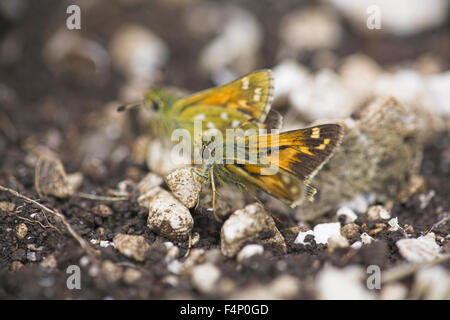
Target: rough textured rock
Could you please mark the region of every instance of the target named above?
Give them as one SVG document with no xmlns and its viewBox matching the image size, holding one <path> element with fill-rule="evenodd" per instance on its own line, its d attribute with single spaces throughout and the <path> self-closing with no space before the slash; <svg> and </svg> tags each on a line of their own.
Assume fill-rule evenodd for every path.
<svg viewBox="0 0 450 320">
<path fill-rule="evenodd" d="M 118 234 L 113 238 L 114 245 L 119 252 L 128 257 L 133 258 L 138 261 L 145 261 L 145 255 L 150 246 L 145 240 L 143 236 L 130 235 L 122 234 Z"/>
<path fill-rule="evenodd" d="M 396 246 L 397 246 L 399 250 L 401 255 L 409 261 L 413 263 L 423 263 L 430 262 L 441 257 L 441 250 L 440 246 L 436 242 L 434 233 L 430 233 L 415 239 L 402 239 L 396 242 Z"/>
<path fill-rule="evenodd" d="M 359 236 L 360 228 L 357 224 L 353 223 L 351 223 L 344 225 L 341 229 L 341 234 L 350 240 L 351 239 L 355 237 Z"/>
<path fill-rule="evenodd" d="M 194 221 L 188 209 L 169 192 L 159 187 L 156 187 L 145 194 L 140 196 L 138 199 L 139 205 L 149 208 L 149 214 L 147 222 L 147 226 L 153 231 L 171 240 L 178 241 L 183 241 L 188 239 L 192 230 Z"/>
<path fill-rule="evenodd" d="M 98 204 L 92 208 L 92 212 L 96 215 L 100 216 L 101 217 L 107 217 L 113 214 L 111 208 L 106 205 L 102 204 Z"/>
<path fill-rule="evenodd" d="M 65 198 L 74 194 L 75 190 L 81 185 L 82 177 L 80 173 L 74 174 L 70 177 L 66 174 L 65 170 L 61 161 L 55 154 L 48 150 L 44 150 L 43 148 L 36 148 L 35 152 L 37 156 L 37 161 L 35 165 L 35 187 L 37 192 L 47 195 L 51 195 L 60 198 Z"/>
<path fill-rule="evenodd" d="M 166 182 L 168 186 L 176 198 L 188 208 L 192 208 L 196 206 L 198 202 L 201 189 L 201 184 L 196 178 L 195 173 L 192 172 L 191 168 L 183 168 L 179 169 L 176 169 L 166 176 Z"/>
<path fill-rule="evenodd" d="M 16 235 L 19 240 L 20 240 L 24 239 L 27 234 L 28 230 L 28 229 L 25 223 L 21 223 L 17 225 L 16 230 Z"/>
<path fill-rule="evenodd" d="M 378 220 L 380 219 L 385 220 L 389 220 L 391 217 L 391 213 L 384 207 L 380 205 L 376 205 L 374 206 L 370 206 L 368 210 L 368 218 L 371 220 Z"/>
<path fill-rule="evenodd" d="M 225 222 L 222 227 L 221 234 L 221 250 L 224 255 L 231 257 L 235 255 L 246 242 L 254 241 L 271 246 L 273 246 L 284 252 L 286 251 L 286 245 L 283 237 L 276 227 L 272 217 L 264 211 L 263 207 L 259 203 L 255 203 L 246 206 L 245 208 L 235 211 Z"/>
</svg>

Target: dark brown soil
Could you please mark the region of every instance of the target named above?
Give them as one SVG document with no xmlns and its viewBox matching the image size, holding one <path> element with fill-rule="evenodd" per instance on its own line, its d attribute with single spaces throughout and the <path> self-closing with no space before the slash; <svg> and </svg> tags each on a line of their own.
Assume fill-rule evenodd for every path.
<svg viewBox="0 0 450 320">
<path fill-rule="evenodd" d="M 63 200 L 38 195 L 34 187 L 34 169 L 26 163 L 25 145 L 31 141 L 48 145 L 49 135 L 56 133 L 62 141 L 56 151 L 68 172 L 82 171 L 85 179 L 80 191 L 87 193 L 107 194 L 119 181 L 144 177 L 147 170 L 145 165 L 136 163 L 130 155 L 119 163 L 105 161 L 106 174 L 99 177 L 83 172 L 77 147 L 81 135 L 92 129 L 90 120 L 104 104 L 117 98 L 119 88 L 126 80 L 115 70 L 104 84 L 89 73 L 77 72 L 77 66 L 70 66 L 56 75 L 50 71 L 42 56 L 42 49 L 51 34 L 65 23 L 65 2 L 53 1 L 30 1 L 24 16 L 14 21 L 0 15 L 0 42 L 8 36 L 14 36 L 22 47 L 22 55 L 17 62 L 0 66 L 0 183 L 63 213 L 78 234 L 87 240 L 98 239 L 111 241 L 117 233 L 143 235 L 151 247 L 144 262 L 138 263 L 123 256 L 111 247 L 101 249 L 100 260 L 109 260 L 123 266 L 134 265 L 142 272 L 142 279 L 135 283 L 108 282 L 102 274 L 96 277 L 89 276 L 89 267 L 82 267 L 81 290 L 68 290 L 66 284 L 68 265 L 80 265 L 80 259 L 86 255 L 61 224 L 48 214 L 44 215 L 41 210 L 5 192 L 0 192 L 0 200 L 15 203 L 16 212 L 0 211 L 0 299 L 100 299 L 111 297 L 118 299 L 161 299 L 178 297 L 195 298 L 226 298 L 222 296 L 205 296 L 193 289 L 189 277 L 181 276 L 177 288 L 161 281 L 170 273 L 164 260 L 166 250 L 161 242 L 167 241 L 149 231 L 146 226 L 147 210 L 137 204 L 135 197 L 119 202 L 92 201 L 75 196 Z M 128 23 L 142 23 L 163 37 L 171 49 L 171 59 L 164 71 L 164 82 L 191 90 L 198 90 L 210 86 L 211 82 L 195 68 L 198 54 L 207 40 L 186 36 L 180 28 L 179 18 L 187 8 L 180 6 L 164 6 L 163 1 L 137 2 L 136 6 L 126 6 L 113 1 L 105 5 L 95 5 L 84 13 L 82 32 L 107 47 L 112 34 L 120 25 Z M 246 260 L 240 268 L 235 260 L 222 257 L 218 265 L 223 275 L 234 280 L 239 288 L 268 283 L 278 275 L 289 274 L 303 280 L 312 279 L 326 263 L 341 267 L 351 264 L 368 265 L 377 264 L 384 270 L 403 261 L 394 243 L 403 236 L 402 232 L 390 232 L 384 230 L 374 236 L 378 241 L 359 250 L 341 248 L 330 255 L 324 245 L 302 246 L 288 240 L 288 251 L 285 255 L 266 249 L 263 255 Z M 421 173 L 426 181 L 426 193 L 432 189 L 436 193 L 425 209 L 421 208 L 420 194 L 414 195 L 404 204 L 396 203 L 392 211 L 392 217 L 398 217 L 401 225 L 412 225 L 416 236 L 432 229 L 437 236 L 446 237 L 450 232 L 450 221 L 445 221 L 435 226 L 450 209 L 450 162 L 448 152 L 450 145 L 450 133 L 443 132 L 426 146 Z M 391 65 L 414 59 L 426 52 L 431 52 L 449 66 L 450 48 L 448 33 L 449 22 L 439 29 L 401 40 L 384 37 L 365 39 L 356 34 L 343 22 L 348 34 L 337 52 L 340 57 L 358 51 L 366 53 L 382 65 Z M 265 35 L 261 67 L 275 65 L 278 25 L 282 16 L 296 6 L 297 1 L 252 1 L 241 2 L 243 6 L 255 13 L 263 24 Z M 220 249 L 220 225 L 210 216 L 193 211 L 195 222 L 194 232 L 199 232 L 201 240 L 195 248 Z M 103 219 L 91 211 L 100 202 L 112 208 L 112 215 Z M 57 262 L 57 269 L 50 270 L 40 267 L 42 259 L 53 254 Z M 361 216 L 356 222 L 364 233 L 371 230 L 375 223 Z M 144 129 L 138 128 L 119 142 L 131 147 L 136 136 L 143 133 Z M 14 228 L 23 221 L 29 230 L 25 239 L 19 241 Z M 30 261 L 30 242 L 42 250 L 36 252 L 35 261 Z M 25 266 L 16 272 L 11 271 L 13 261 L 19 261 Z M 303 56 L 297 60 L 309 66 L 311 57 Z M 302 292 L 297 298 L 312 298 L 310 292 Z M 449 250 L 448 237 L 442 245 Z M 35 222 L 26 221 L 33 213 Z M 411 279 L 407 278 L 404 282 L 410 286 Z M 283 222 L 282 228 L 293 224 Z M 444 265 L 450 270 L 450 262 Z M 5 89 L 2 83 L 12 90 Z"/>
</svg>

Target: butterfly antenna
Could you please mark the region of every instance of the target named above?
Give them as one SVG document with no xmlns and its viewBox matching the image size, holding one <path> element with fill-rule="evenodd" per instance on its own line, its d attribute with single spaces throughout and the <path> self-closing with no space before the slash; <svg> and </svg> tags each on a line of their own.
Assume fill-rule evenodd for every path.
<svg viewBox="0 0 450 320">
<path fill-rule="evenodd" d="M 119 112 L 123 112 L 131 109 L 137 107 L 138 107 L 142 104 L 126 104 L 128 105 L 123 105 L 118 107 L 117 110 Z"/>
</svg>

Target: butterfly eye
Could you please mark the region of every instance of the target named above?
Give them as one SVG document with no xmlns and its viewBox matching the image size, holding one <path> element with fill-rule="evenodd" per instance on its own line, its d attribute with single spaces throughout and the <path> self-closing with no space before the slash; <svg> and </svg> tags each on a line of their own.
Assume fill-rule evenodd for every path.
<svg viewBox="0 0 450 320">
<path fill-rule="evenodd" d="M 160 100 L 154 100 L 152 104 L 152 107 L 154 111 L 156 111 L 160 110 L 161 104 L 160 105 Z"/>
</svg>

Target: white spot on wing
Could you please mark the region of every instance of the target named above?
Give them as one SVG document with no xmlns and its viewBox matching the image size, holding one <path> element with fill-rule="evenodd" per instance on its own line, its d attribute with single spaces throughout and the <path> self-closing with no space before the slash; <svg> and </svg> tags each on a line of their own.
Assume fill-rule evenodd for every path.
<svg viewBox="0 0 450 320">
<path fill-rule="evenodd" d="M 237 120 L 233 120 L 231 124 L 232 127 L 235 128 L 239 127 L 240 123 L 241 122 Z"/>
<path fill-rule="evenodd" d="M 255 93 L 253 98 L 255 101 L 259 101 L 261 97 L 262 88 L 258 87 L 260 88 L 256 88 L 255 91 Z"/>
<path fill-rule="evenodd" d="M 242 78 L 242 88 L 243 90 L 247 90 L 249 87 L 249 79 L 247 77 L 243 77 L 245 78 Z"/>
<path fill-rule="evenodd" d="M 194 117 L 194 120 L 204 120 L 206 119 L 206 115 L 203 113 L 199 114 Z"/>
</svg>

